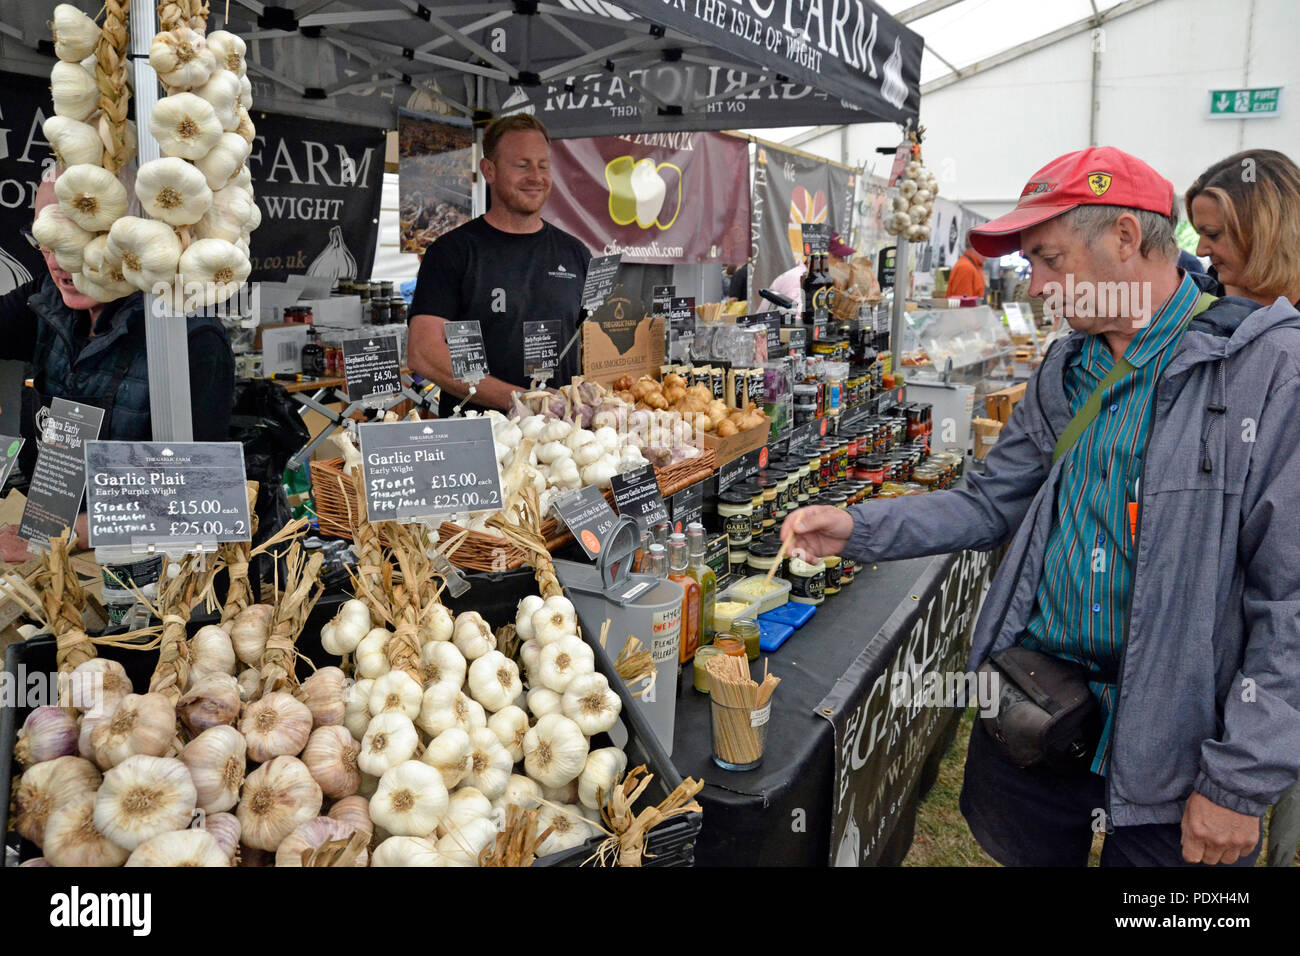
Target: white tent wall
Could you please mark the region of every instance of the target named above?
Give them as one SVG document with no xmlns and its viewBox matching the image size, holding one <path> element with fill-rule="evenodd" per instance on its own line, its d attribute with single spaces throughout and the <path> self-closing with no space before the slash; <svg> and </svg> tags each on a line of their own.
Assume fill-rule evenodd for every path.
<svg viewBox="0 0 1300 956">
<path fill-rule="evenodd" d="M 1290 100 L 1300 93 L 1300 60 L 1294 55 L 1296 0 L 1160 0 L 1105 24 L 1101 35 L 1096 144 L 1116 146 L 1145 159 L 1173 182 L 1178 195 L 1211 163 L 1243 148 L 1273 148 L 1300 160 L 1300 106 Z M 1088 145 L 1093 36 L 1085 32 L 935 91 L 923 94 L 920 124 L 927 128 L 923 157 L 940 178 L 942 195 L 987 216 L 996 216 L 1013 206 L 1029 175 L 1053 157 Z M 1207 117 L 1209 89 L 1284 86 L 1280 115 L 1268 119 L 1212 120 Z M 890 158 L 876 154 L 874 148 L 898 144 L 898 132 L 883 125 L 849 127 L 849 160 L 887 174 Z M 799 149 L 842 160 L 842 134 L 837 128 L 799 145 Z M 924 35 L 924 20 L 915 24 Z"/>
<path fill-rule="evenodd" d="M 375 259 L 370 273 L 374 279 L 389 280 L 399 283 L 415 277 L 418 272 L 420 261 L 418 255 L 400 252 L 399 225 L 399 174 L 385 172 L 383 180 Z"/>
</svg>

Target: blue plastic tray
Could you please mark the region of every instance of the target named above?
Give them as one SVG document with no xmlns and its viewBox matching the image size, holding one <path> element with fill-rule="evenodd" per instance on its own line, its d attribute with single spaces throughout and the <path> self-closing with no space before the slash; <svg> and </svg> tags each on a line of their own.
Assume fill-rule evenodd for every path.
<svg viewBox="0 0 1300 956">
<path fill-rule="evenodd" d="M 759 621 L 776 623 L 788 625 L 796 629 L 800 628 L 812 618 L 818 608 L 814 605 L 791 602 L 764 614 L 759 615 Z"/>
<path fill-rule="evenodd" d="M 760 649 L 765 652 L 770 653 L 779 649 L 789 637 L 793 635 L 794 630 L 792 626 L 775 622 L 765 621 L 760 617 L 759 621 L 760 633 Z"/>
</svg>

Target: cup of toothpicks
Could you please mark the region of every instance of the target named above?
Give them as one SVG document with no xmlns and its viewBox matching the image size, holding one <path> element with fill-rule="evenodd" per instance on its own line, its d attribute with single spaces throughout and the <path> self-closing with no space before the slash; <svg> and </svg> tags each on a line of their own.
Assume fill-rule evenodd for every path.
<svg viewBox="0 0 1300 956">
<path fill-rule="evenodd" d="M 751 769 L 761 764 L 771 709 L 771 698 L 781 679 L 767 673 L 766 658 L 762 683 L 752 680 L 749 664 L 745 658 L 719 655 L 708 660 L 706 667 L 709 677 L 713 760 L 723 769 L 740 771 Z"/>
</svg>

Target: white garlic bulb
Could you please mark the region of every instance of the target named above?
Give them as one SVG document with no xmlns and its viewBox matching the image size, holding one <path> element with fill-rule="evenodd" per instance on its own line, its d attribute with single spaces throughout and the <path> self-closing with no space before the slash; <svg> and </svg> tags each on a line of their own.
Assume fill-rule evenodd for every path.
<svg viewBox="0 0 1300 956">
<path fill-rule="evenodd" d="M 98 788 L 102 779 L 100 773 L 89 760 L 69 755 L 35 764 L 23 773 L 14 795 L 14 829 L 23 837 L 40 846 L 44 846 L 46 825 L 52 813 L 60 807 L 81 796 L 92 795 Z"/>
<path fill-rule="evenodd" d="M 530 689 L 527 695 L 527 704 L 529 712 L 535 717 L 540 718 L 549 714 L 562 714 L 562 699 L 561 695 L 544 687 L 537 686 Z"/>
<path fill-rule="evenodd" d="M 524 810 L 534 809 L 541 805 L 543 797 L 542 789 L 537 782 L 525 776 L 517 774 L 512 774 L 503 793 L 493 804 L 494 810 L 503 810 L 510 806 L 517 806 Z"/>
<path fill-rule="evenodd" d="M 94 819 L 96 828 L 113 842 L 127 850 L 133 850 L 151 837 L 188 826 L 195 810 L 197 794 L 188 769 L 179 759 L 138 754 L 128 757 L 105 773 L 102 783 L 95 796 Z"/>
<path fill-rule="evenodd" d="M 327 798 L 336 799 L 356 794 L 361 782 L 361 774 L 357 762 L 361 746 L 343 726 L 321 726 L 313 730 L 301 758 Z"/>
<path fill-rule="evenodd" d="M 310 736 L 313 720 L 311 712 L 305 704 L 286 692 L 272 692 L 246 706 L 239 728 L 246 738 L 249 760 L 262 763 L 276 756 L 295 756 L 302 752 Z"/>
<path fill-rule="evenodd" d="M 52 203 L 41 208 L 32 225 L 32 234 L 42 246 L 52 251 L 60 267 L 71 273 L 78 273 L 82 267 L 84 250 L 94 235 L 80 227 L 66 215 L 59 204 Z"/>
<path fill-rule="evenodd" d="M 439 770 L 445 787 L 454 788 L 460 783 L 469 769 L 470 763 L 471 743 L 468 733 L 460 727 L 451 727 L 435 737 L 427 746 L 419 760 Z"/>
<path fill-rule="evenodd" d="M 446 813 L 438 826 L 437 835 L 441 837 L 478 819 L 491 819 L 493 812 L 492 802 L 475 787 L 467 785 L 459 788 L 451 794 Z"/>
<path fill-rule="evenodd" d="M 97 726 L 91 736 L 91 745 L 95 763 L 102 769 L 108 770 L 133 755 L 144 755 L 160 757 L 167 752 L 175 736 L 175 710 L 170 700 L 159 692 L 142 695 L 128 694 L 118 705 L 111 718 Z"/>
<path fill-rule="evenodd" d="M 113 225 L 108 234 L 107 254 L 119 261 L 123 277 L 140 291 L 153 291 L 158 285 L 170 285 L 175 278 L 180 255 L 180 242 L 172 228 L 163 222 L 135 217 L 121 217 Z M 239 653 L 238 625 L 231 636 L 236 652 Z M 260 665 L 260 653 L 257 660 Z"/>
<path fill-rule="evenodd" d="M 448 808 L 448 793 L 437 769 L 419 761 L 409 760 L 392 767 L 383 774 L 375 794 L 370 803 L 370 815 L 375 824 L 394 835 L 425 837 L 432 834 Z"/>
<path fill-rule="evenodd" d="M 463 779 L 463 783 L 478 790 L 489 800 L 495 799 L 503 793 L 508 782 L 514 762 L 495 734 L 484 726 L 470 732 L 471 751 L 469 767 Z"/>
<path fill-rule="evenodd" d="M 275 867 L 301 867 L 305 865 L 305 859 L 310 852 L 329 842 L 349 840 L 357 831 L 349 824 L 327 816 L 318 816 L 301 824 L 281 842 L 275 853 Z M 367 865 L 369 858 L 368 850 L 363 849 L 352 862 L 352 866 L 363 867 Z"/>
<path fill-rule="evenodd" d="M 498 833 L 495 823 L 490 819 L 483 817 L 477 817 L 448 832 L 438 840 L 437 849 L 443 866 L 452 867 L 477 867 L 480 853 L 495 841 Z"/>
<path fill-rule="evenodd" d="M 309 709 L 313 718 L 313 727 L 339 725 L 343 723 L 346 715 L 345 697 L 351 682 L 339 667 L 328 666 L 318 669 L 301 684 L 297 695 Z"/>
<path fill-rule="evenodd" d="M 392 712 L 402 713 L 413 720 L 420 715 L 422 700 L 422 688 L 408 673 L 401 671 L 392 671 L 376 679 L 371 687 L 368 708 L 371 715 Z"/>
<path fill-rule="evenodd" d="M 232 725 L 239 718 L 241 701 L 238 683 L 230 674 L 216 673 L 203 675 L 190 683 L 190 688 L 177 702 L 176 711 L 189 732 L 197 734 L 217 725 Z"/>
<path fill-rule="evenodd" d="M 264 653 L 274 608 L 265 604 L 253 604 L 243 609 L 230 624 L 230 632 L 233 645 L 239 660 L 251 667 L 259 667 Z M 180 250 L 177 244 L 176 260 L 179 260 Z"/>
<path fill-rule="evenodd" d="M 241 106 L 237 112 L 239 119 L 239 124 L 234 131 L 244 139 L 251 144 L 256 140 L 256 128 L 252 121 L 247 109 Z"/>
<path fill-rule="evenodd" d="M 580 806 L 569 805 L 560 808 L 543 806 L 538 815 L 538 833 L 543 832 L 548 828 L 552 829 L 551 835 L 539 845 L 537 852 L 538 856 L 544 856 L 579 846 L 597 832 L 584 817 Z"/>
<path fill-rule="evenodd" d="M 542 608 L 544 601 L 540 595 L 528 595 L 519 602 L 515 619 L 516 633 L 522 641 L 528 641 L 534 638 L 532 627 L 532 615 Z"/>
<path fill-rule="evenodd" d="M 339 656 L 351 653 L 356 650 L 358 645 L 371 629 L 371 618 L 369 610 L 365 603 L 355 598 L 344 602 L 334 617 L 321 628 L 320 634 L 323 648 L 326 652 Z M 247 167 L 240 165 L 237 171 L 247 172 Z M 197 165 L 204 169 L 204 161 L 200 161 Z M 239 185 L 233 182 L 229 185 Z"/>
<path fill-rule="evenodd" d="M 215 57 L 218 67 L 243 77 L 246 71 L 246 45 L 244 40 L 235 34 L 222 30 L 209 33 L 206 38 L 207 45 Z"/>
<path fill-rule="evenodd" d="M 102 657 L 96 657 L 77 666 L 72 673 L 72 684 L 75 694 L 85 695 L 86 687 L 90 690 L 88 703 L 79 703 L 84 716 L 110 716 L 123 697 L 132 692 L 132 686 L 122 663 Z"/>
<path fill-rule="evenodd" d="M 94 54 L 101 32 L 94 20 L 81 10 L 70 4 L 62 3 L 55 6 L 51 25 L 56 56 L 63 61 L 71 63 L 78 63 Z"/>
<path fill-rule="evenodd" d="M 405 836 L 392 836 L 381 843 L 372 853 L 370 866 L 375 867 L 437 867 L 443 865 L 435 841 L 426 838 Z"/>
<path fill-rule="evenodd" d="M 478 612 L 469 611 L 456 617 L 452 641 L 466 659 L 471 662 L 496 648 L 495 636 L 487 623 Z"/>
<path fill-rule="evenodd" d="M 448 640 L 436 640 L 424 645 L 421 650 L 421 670 L 426 688 L 435 684 L 447 684 L 459 690 L 465 679 L 468 665 L 463 654 Z"/>
<path fill-rule="evenodd" d="M 41 845 L 44 857 L 56 867 L 114 867 L 123 865 L 130 854 L 128 850 L 114 843 L 97 826 L 94 815 L 97 797 L 89 792 L 66 801 L 51 813 L 44 829 L 44 839 Z"/>
<path fill-rule="evenodd" d="M 194 226 L 194 234 L 201 238 L 223 239 L 232 243 L 238 240 L 246 227 L 250 227 L 258 214 L 255 201 L 247 191 L 237 186 L 225 186 L 212 194 L 211 206 L 205 214 Z"/>
<path fill-rule="evenodd" d="M 373 680 L 365 679 L 348 686 L 344 693 L 345 711 L 342 725 L 358 740 L 363 737 L 370 720 L 368 705 L 369 690 L 373 684 Z"/>
<path fill-rule="evenodd" d="M 227 867 L 231 865 L 230 857 L 220 846 L 213 835 L 202 829 L 189 829 L 161 833 L 141 843 L 131 854 L 125 863 L 125 867 Z"/>
<path fill-rule="evenodd" d="M 566 690 L 569 683 L 574 677 L 594 672 L 594 654 L 591 648 L 577 636 L 569 636 L 544 646 L 539 655 L 536 678 L 545 687 L 561 694 Z"/>
<path fill-rule="evenodd" d="M 150 116 L 150 129 L 165 156 L 194 160 L 201 158 L 219 141 L 223 131 L 223 125 L 211 103 L 194 93 L 178 92 L 162 98 L 156 104 Z"/>
<path fill-rule="evenodd" d="M 98 109 L 99 92 L 94 73 L 79 64 L 60 60 L 51 70 L 51 92 L 54 110 L 57 115 L 79 121 L 85 121 Z"/>
<path fill-rule="evenodd" d="M 213 205 L 213 195 L 202 173 L 192 165 L 180 158 L 164 157 L 144 164 L 138 169 L 135 185 L 135 191 L 145 212 L 157 219 L 174 226 L 190 225 L 199 222 Z"/>
<path fill-rule="evenodd" d="M 65 169 L 80 164 L 100 164 L 102 160 L 103 143 L 97 130 L 87 123 L 56 115 L 47 118 L 42 125 L 42 131 L 55 156 L 56 163 Z"/>
<path fill-rule="evenodd" d="M 239 81 L 240 85 L 239 106 L 246 110 L 252 108 L 252 86 L 251 82 L 246 75 L 239 75 Z"/>
<path fill-rule="evenodd" d="M 531 629 L 534 640 L 544 647 L 557 641 L 566 636 L 576 636 L 576 614 L 572 605 L 566 598 L 556 596 L 548 599 L 533 615 L 531 622 Z"/>
<path fill-rule="evenodd" d="M 421 637 L 422 647 L 428 642 L 451 642 L 454 630 L 454 619 L 450 611 L 444 606 L 439 603 L 430 608 L 422 623 Z"/>
<path fill-rule="evenodd" d="M 79 273 L 73 273 L 71 277 L 74 287 L 82 294 L 102 303 L 110 302 L 135 292 L 130 284 L 110 281 L 98 281 L 87 275 L 83 263 L 83 271 Z"/>
<path fill-rule="evenodd" d="M 540 718 L 535 726 L 529 730 L 524 742 L 524 762 L 528 775 L 545 787 L 559 787 L 577 778 L 583 770 L 589 750 L 588 741 L 576 723 L 563 715 L 553 713 Z"/>
<path fill-rule="evenodd" d="M 191 684 L 198 678 L 208 674 L 218 674 L 235 675 L 238 663 L 230 637 L 225 630 L 216 625 L 206 625 L 198 630 L 190 640 L 190 672 Z"/>
<path fill-rule="evenodd" d="M 322 791 L 302 761 L 292 756 L 278 756 L 254 770 L 245 780 L 237 813 L 241 826 L 243 843 L 256 849 L 272 851 L 300 824 L 318 815 L 322 804 Z"/>
<path fill-rule="evenodd" d="M 186 27 L 180 27 L 170 31 L 157 33 L 150 44 L 149 60 L 164 85 L 171 89 L 182 90 L 192 90 L 205 84 L 217 69 L 217 64 L 202 35 Z"/>
<path fill-rule="evenodd" d="M 67 169 L 55 182 L 55 191 L 65 215 L 82 228 L 91 232 L 107 231 L 116 219 L 125 214 L 128 202 L 126 189 L 116 176 L 98 165 L 78 164 Z"/>
<path fill-rule="evenodd" d="M 217 118 L 224 130 L 233 132 L 239 125 L 238 109 L 240 105 L 241 86 L 237 75 L 225 69 L 218 69 L 213 73 L 206 83 L 194 90 L 195 94 L 211 104 Z"/>
<path fill-rule="evenodd" d="M 509 754 L 513 763 L 517 763 L 523 760 L 523 741 L 529 728 L 528 715 L 518 706 L 511 704 L 500 709 L 488 718 L 488 728 L 492 731 Z"/>
<path fill-rule="evenodd" d="M 208 306 L 222 302 L 234 295 L 251 274 L 251 263 L 248 257 L 231 242 L 223 239 L 203 238 L 197 240 L 181 253 L 179 267 L 186 284 L 186 296 L 190 296 L 190 286 L 195 283 L 202 284 L 201 305 Z"/>
<path fill-rule="evenodd" d="M 219 725 L 203 731 L 184 747 L 180 758 L 188 769 L 196 791 L 196 806 L 209 815 L 232 809 L 238 801 L 240 788 L 244 780 L 246 763 L 246 743 L 244 737 L 233 726 Z"/>
<path fill-rule="evenodd" d="M 578 797 L 582 805 L 592 809 L 599 810 L 626 769 L 627 755 L 618 747 L 605 747 L 590 752 L 578 781 Z"/>
<path fill-rule="evenodd" d="M 569 682 L 562 696 L 562 712 L 577 724 L 587 737 L 607 731 L 614 726 L 621 711 L 621 699 L 609 686 L 604 674 L 594 672 L 573 677 Z"/>
<path fill-rule="evenodd" d="M 370 630 L 356 646 L 356 664 L 357 672 L 361 677 L 373 679 L 381 676 L 391 670 L 386 651 L 387 645 L 393 633 L 382 627 L 377 627 Z"/>
<path fill-rule="evenodd" d="M 467 732 L 486 726 L 486 715 L 482 705 L 468 697 L 452 685 L 445 683 L 432 684 L 424 691 L 419 719 L 419 727 L 431 737 L 435 737 L 451 727 L 459 727 Z"/>
<path fill-rule="evenodd" d="M 492 650 L 473 661 L 468 670 L 468 685 L 471 696 L 489 712 L 494 713 L 508 706 L 523 691 L 517 665 L 498 650 Z"/>
<path fill-rule="evenodd" d="M 520 645 L 519 655 L 526 669 L 530 676 L 536 672 L 538 662 L 540 657 L 541 645 L 535 640 L 527 640 Z"/>
<path fill-rule="evenodd" d="M 400 713 L 386 713 L 372 717 L 361 742 L 361 750 L 358 756 L 358 765 L 364 773 L 379 777 L 394 766 L 412 759 L 419 743 L 418 734 L 411 719 Z"/>
</svg>

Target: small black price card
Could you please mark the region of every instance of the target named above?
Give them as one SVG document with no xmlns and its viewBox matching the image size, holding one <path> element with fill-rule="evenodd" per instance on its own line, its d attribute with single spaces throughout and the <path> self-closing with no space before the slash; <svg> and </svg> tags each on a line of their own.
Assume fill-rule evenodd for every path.
<svg viewBox="0 0 1300 956">
<path fill-rule="evenodd" d="M 588 556 L 594 559 L 600 554 L 606 537 L 618 520 L 599 489 L 592 485 L 573 492 L 556 502 L 554 506 L 560 517 Z"/>
<path fill-rule="evenodd" d="M 696 335 L 696 314 L 694 297 L 674 297 L 670 301 L 667 313 L 667 321 L 669 348 L 668 355 L 670 361 L 691 362 L 691 351 Z"/>
<path fill-rule="evenodd" d="M 775 312 L 749 314 L 742 321 L 747 328 L 757 328 L 761 327 L 765 329 L 767 350 L 769 356 L 777 356 L 781 351 L 781 323 L 780 314 Z"/>
<path fill-rule="evenodd" d="M 759 456 L 761 449 L 756 449 L 718 467 L 716 474 L 717 490 L 719 494 L 726 491 L 752 474 L 756 473 L 759 468 Z"/>
<path fill-rule="evenodd" d="M 371 519 L 405 521 L 460 512 L 500 510 L 503 502 L 501 480 L 489 418 L 475 418 L 362 424 L 359 431 L 367 505 Z"/>
<path fill-rule="evenodd" d="M 0 436 L 0 490 L 4 487 L 18 459 L 18 455 L 25 441 L 21 437 Z"/>
<path fill-rule="evenodd" d="M 525 321 L 523 325 L 524 345 L 524 373 L 527 378 L 535 380 L 546 379 L 553 375 L 558 365 L 562 331 L 562 320 L 547 320 Z"/>
<path fill-rule="evenodd" d="M 637 522 L 639 531 L 644 531 L 657 524 L 668 521 L 667 507 L 662 497 L 653 465 L 647 464 L 637 469 L 613 476 L 612 489 L 618 514 L 631 517 Z"/>
<path fill-rule="evenodd" d="M 670 518 L 674 532 L 685 532 L 689 524 L 701 521 L 704 501 L 704 482 L 700 481 L 681 490 L 670 496 L 668 503 L 670 507 Z"/>
<path fill-rule="evenodd" d="M 251 525 L 247 496 L 243 446 L 237 442 L 144 442 L 94 441 L 86 444 L 87 508 L 90 547 L 128 547 L 208 544 L 251 540 Z"/>
<path fill-rule="evenodd" d="M 343 341 L 344 371 L 349 401 L 359 401 L 369 398 L 396 394 L 402 387 L 400 370 L 398 342 L 396 336 L 377 336 L 366 339 L 349 339 Z"/>
<path fill-rule="evenodd" d="M 103 409 L 54 397 L 43 419 L 37 416 L 39 446 L 37 460 L 20 523 L 18 536 L 23 540 L 42 546 L 74 524 L 79 513 L 85 484 L 85 443 L 97 438 L 103 419 Z"/>
<path fill-rule="evenodd" d="M 667 316 L 672 300 L 675 296 L 676 290 L 676 285 L 652 286 L 652 297 L 651 314 Z"/>
<path fill-rule="evenodd" d="M 581 307 L 589 312 L 593 311 L 603 304 L 613 290 L 621 260 L 620 254 L 592 258 L 588 266 L 582 293 Z"/>
<path fill-rule="evenodd" d="M 474 383 L 487 376 L 489 372 L 483 339 L 478 320 L 457 321 L 444 324 L 445 336 L 449 351 L 453 377 L 459 381 Z"/>
</svg>

